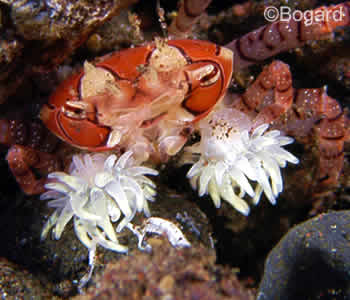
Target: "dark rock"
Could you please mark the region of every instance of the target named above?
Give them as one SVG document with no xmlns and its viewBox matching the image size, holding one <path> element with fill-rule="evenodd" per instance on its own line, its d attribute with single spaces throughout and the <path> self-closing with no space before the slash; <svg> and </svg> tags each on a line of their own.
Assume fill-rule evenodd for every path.
<svg viewBox="0 0 350 300">
<path fill-rule="evenodd" d="M 350 211 L 340 211 L 320 215 L 293 228 L 277 245 L 270 253 L 266 261 L 265 272 L 259 288 L 258 300 L 275 299 L 330 299 L 331 295 L 335 299 L 350 299 Z"/>
</svg>

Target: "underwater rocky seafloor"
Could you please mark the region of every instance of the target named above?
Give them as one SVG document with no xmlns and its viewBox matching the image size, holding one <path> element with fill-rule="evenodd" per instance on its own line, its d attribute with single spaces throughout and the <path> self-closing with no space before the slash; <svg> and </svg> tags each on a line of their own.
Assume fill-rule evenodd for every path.
<svg viewBox="0 0 350 300">
<path fill-rule="evenodd" d="M 38 196 L 24 196 L 10 172 L 5 159 L 7 147 L 3 146 L 0 164 L 1 179 L 0 228 L 2 240 L 0 251 L 0 291 L 3 299 L 57 299 L 77 297 L 83 299 L 254 299 L 350 299 L 350 201 L 349 197 L 350 169 L 348 161 L 349 145 L 345 149 L 346 160 L 339 186 L 323 193 L 313 202 L 311 193 L 316 163 L 313 146 L 294 143 L 287 148 L 302 161 L 296 166 L 290 166 L 283 170 L 285 186 L 274 207 L 264 197 L 247 218 L 225 203 L 217 210 L 209 197 L 199 198 L 191 188 L 185 176 L 189 166 L 177 167 L 177 156 L 161 168 L 159 177 L 155 179 L 158 189 L 156 201 L 150 205 L 152 215 L 168 219 L 179 225 L 192 244 L 192 248 L 176 250 L 162 237 L 148 238 L 153 247 L 152 255 L 138 251 L 136 238 L 128 234 L 121 238 L 122 243 L 129 246 L 129 255 L 121 254 L 98 248 L 95 273 L 85 295 L 78 295 L 78 282 L 88 270 L 88 251 L 75 236 L 72 224 L 68 225 L 59 241 L 48 239 L 40 241 L 42 227 L 51 212 L 45 201 L 40 201 Z M 161 34 L 155 10 L 155 2 L 137 1 L 104 1 L 102 7 L 88 1 L 83 1 L 69 12 L 75 16 L 79 10 L 82 19 L 66 16 L 55 20 L 35 18 L 37 6 L 31 1 L 13 1 L 0 0 L 0 73 L 0 96 L 2 104 L 1 116 L 24 115 L 29 119 L 35 119 L 38 109 L 57 84 L 57 64 L 63 64 L 67 70 L 110 51 L 139 43 L 141 38 L 128 23 L 127 11 L 139 13 L 144 25 L 142 30 L 146 39 Z M 339 30 L 333 39 L 311 43 L 305 47 L 277 56 L 291 67 L 294 86 L 299 88 L 327 86 L 329 94 L 347 108 L 350 104 L 350 45 L 349 30 Z M 196 37 L 223 44 L 264 24 L 262 13 L 266 1 L 256 1 L 224 3 L 214 0 L 208 9 L 208 14 L 194 30 Z M 235 74 L 236 79 L 229 92 L 241 92 L 261 70 L 262 66 L 255 66 L 240 74 Z M 305 9 L 341 2 L 304 0 L 291 3 L 296 8 Z M 161 6 L 168 12 L 176 11 L 176 1 L 160 1 Z M 84 12 L 99 11 L 88 18 Z M 269 5 L 281 5 L 280 1 L 269 1 Z M 143 222 L 140 214 L 135 222 Z M 70 1 L 52 1 L 65 4 Z M 77 150 L 67 149 L 70 154 Z M 45 11 L 45 4 L 39 10 Z M 120 12 L 115 18 L 108 18 Z"/>
</svg>

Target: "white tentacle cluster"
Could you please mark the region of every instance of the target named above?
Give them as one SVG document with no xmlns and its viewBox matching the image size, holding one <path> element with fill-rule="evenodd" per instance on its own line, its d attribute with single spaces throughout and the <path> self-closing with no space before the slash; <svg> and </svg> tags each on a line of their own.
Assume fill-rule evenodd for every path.
<svg viewBox="0 0 350 300">
<path fill-rule="evenodd" d="M 287 162 L 298 164 L 298 159 L 282 147 L 293 142 L 292 138 L 283 135 L 277 130 L 268 131 L 269 124 L 262 124 L 249 133 L 253 123 L 242 113 L 233 109 L 226 109 L 215 113 L 200 123 L 201 141 L 185 149 L 189 157 L 188 161 L 195 162 L 187 174 L 193 188 L 198 189 L 199 197 L 209 193 L 216 207 L 220 207 L 222 199 L 228 202 L 236 209 L 244 215 L 248 215 L 250 210 L 247 202 L 243 199 L 247 193 L 254 205 L 258 203 L 263 192 L 272 204 L 276 204 L 276 199 L 283 189 L 283 182 L 280 168 L 284 168 Z M 255 190 L 251 184 L 255 181 Z"/>
<path fill-rule="evenodd" d="M 119 252 L 126 252 L 128 248 L 119 243 L 117 235 L 133 218 L 136 212 L 144 212 L 145 216 L 150 216 L 148 201 L 153 201 L 156 193 L 154 183 L 144 175 L 158 175 L 157 171 L 147 167 L 134 165 L 131 151 L 127 151 L 118 160 L 116 155 L 96 154 L 74 155 L 69 174 L 62 172 L 55 172 L 48 175 L 54 181 L 45 185 L 48 191 L 41 195 L 42 200 L 54 199 L 47 204 L 55 209 L 54 213 L 50 216 L 42 231 L 42 238 L 46 237 L 51 228 L 55 239 L 59 239 L 67 223 L 73 218 L 75 231 L 78 238 L 92 253 L 98 244 L 108 249 Z M 116 231 L 111 223 L 119 222 Z"/>
</svg>

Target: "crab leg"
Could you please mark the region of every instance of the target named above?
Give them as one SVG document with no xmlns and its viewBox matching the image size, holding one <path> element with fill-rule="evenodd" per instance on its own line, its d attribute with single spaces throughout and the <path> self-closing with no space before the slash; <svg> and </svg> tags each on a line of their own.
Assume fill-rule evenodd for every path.
<svg viewBox="0 0 350 300">
<path fill-rule="evenodd" d="M 53 150 L 56 145 L 58 140 L 44 128 L 42 124 L 38 122 L 25 122 L 17 120 L 12 120 L 0 119 L 0 143 L 10 146 L 6 159 L 13 174 L 24 192 L 29 195 L 42 193 L 44 190 L 44 184 L 47 179 L 38 179 L 33 172 L 32 168 L 37 169 L 40 174 L 46 174 L 59 169 L 60 167 L 58 162 L 54 155 L 47 153 Z"/>
<path fill-rule="evenodd" d="M 303 46 L 309 40 L 319 40 L 323 38 L 328 34 L 333 32 L 337 27 L 350 25 L 350 2 L 346 2 L 340 4 L 327 7 L 324 6 L 313 10 L 314 20 L 309 24 L 310 20 L 303 19 L 299 21 L 293 20 L 293 18 L 289 21 L 277 21 L 270 24 L 266 25 L 231 42 L 225 46 L 230 49 L 235 53 L 234 66 L 234 72 L 250 65 L 258 63 L 281 52 L 291 49 Z M 326 15 L 330 17 L 316 19 L 317 13 Z"/>
<path fill-rule="evenodd" d="M 244 94 L 233 100 L 231 107 L 245 113 L 254 121 L 253 129 L 265 123 L 270 124 L 301 141 L 308 137 L 311 131 L 315 130 L 319 153 L 319 169 L 318 178 L 322 186 L 330 186 L 337 183 L 343 166 L 344 154 L 344 142 L 350 140 L 350 131 L 348 121 L 339 103 L 334 99 L 327 95 L 326 88 L 304 89 L 294 89 L 292 86 L 291 74 L 288 66 L 280 61 L 275 61 L 266 67 Z"/>
<path fill-rule="evenodd" d="M 312 128 L 316 131 L 319 153 L 319 169 L 318 178 L 322 186 L 329 186 L 337 184 L 342 170 L 344 158 L 344 142 L 350 141 L 350 131 L 349 122 L 344 112 L 338 102 L 333 98 L 327 95 L 325 87 L 315 89 L 299 89 L 294 92 L 294 109 L 288 111 L 288 112 L 281 121 L 286 125 L 287 134 L 292 134 L 298 139 L 303 139 Z"/>
<path fill-rule="evenodd" d="M 233 102 L 233 108 L 241 111 L 251 116 L 254 120 L 253 129 L 265 123 L 270 123 L 278 118 L 291 107 L 293 100 L 293 94 L 292 79 L 289 67 L 288 65 L 280 61 L 274 61 L 268 66 L 264 68 L 263 72 L 259 75 L 255 81 L 245 92 L 239 99 L 240 101 Z"/>
<path fill-rule="evenodd" d="M 57 144 L 58 139 L 45 128 L 41 122 L 31 121 L 16 120 L 0 119 L 0 144 L 3 144 L 9 146 L 16 144 L 28 146 L 32 148 L 47 152 L 52 152 Z"/>
<path fill-rule="evenodd" d="M 38 151 L 31 148 L 19 145 L 13 145 L 9 150 L 6 158 L 13 174 L 24 192 L 28 195 L 39 194 L 45 191 L 44 185 L 48 179 L 45 178 L 37 179 L 33 172 L 31 168 L 34 168 L 45 173 L 54 171 L 59 169 L 59 165 L 57 161 L 53 155 L 45 152 Z"/>
<path fill-rule="evenodd" d="M 182 38 L 186 38 L 191 32 L 192 26 L 197 22 L 200 15 L 205 11 L 209 4 L 210 4 L 211 0 L 181 0 L 177 17 L 173 21 L 170 26 L 168 30 L 169 35 L 177 39 Z"/>
</svg>

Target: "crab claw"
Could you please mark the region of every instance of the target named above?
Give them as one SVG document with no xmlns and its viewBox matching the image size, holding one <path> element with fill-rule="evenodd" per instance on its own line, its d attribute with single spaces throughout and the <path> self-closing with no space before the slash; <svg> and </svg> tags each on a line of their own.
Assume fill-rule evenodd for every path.
<svg viewBox="0 0 350 300">
<path fill-rule="evenodd" d="M 60 138 L 68 143 L 80 148 L 95 151 L 104 151 L 116 146 L 115 142 L 112 147 L 107 144 L 110 134 L 110 128 L 105 126 L 101 126 L 88 119 L 78 118 L 60 109 L 48 105 L 44 105 L 40 113 L 40 118 L 49 129 Z"/>
</svg>

